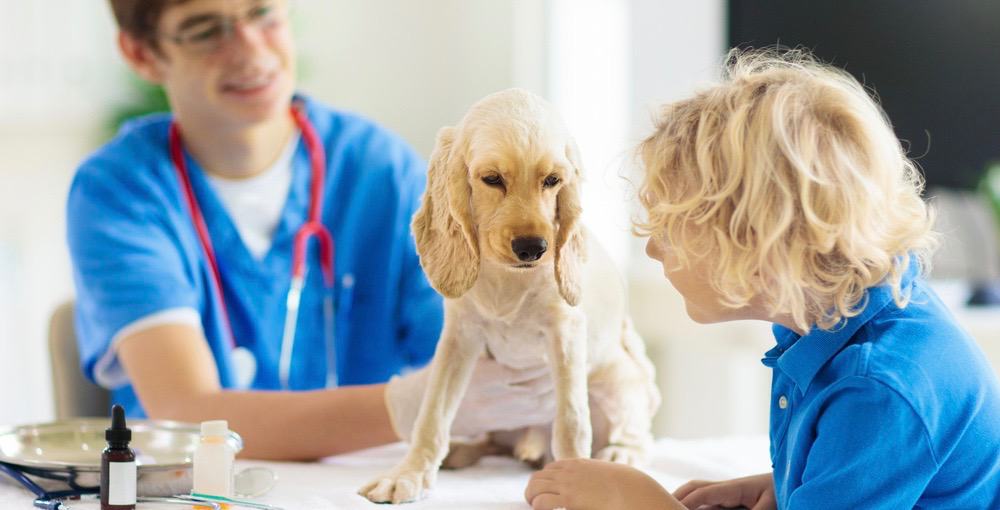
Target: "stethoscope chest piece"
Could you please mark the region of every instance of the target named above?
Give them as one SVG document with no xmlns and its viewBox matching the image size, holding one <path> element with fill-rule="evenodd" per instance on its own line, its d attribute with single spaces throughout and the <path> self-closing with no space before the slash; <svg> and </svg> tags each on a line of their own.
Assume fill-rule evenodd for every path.
<svg viewBox="0 0 1000 510">
<path fill-rule="evenodd" d="M 237 389 L 246 389 L 250 388 L 256 376 L 257 366 L 256 358 L 250 350 L 242 346 L 237 346 L 230 352 L 230 360 L 233 366 L 234 382 Z"/>
</svg>

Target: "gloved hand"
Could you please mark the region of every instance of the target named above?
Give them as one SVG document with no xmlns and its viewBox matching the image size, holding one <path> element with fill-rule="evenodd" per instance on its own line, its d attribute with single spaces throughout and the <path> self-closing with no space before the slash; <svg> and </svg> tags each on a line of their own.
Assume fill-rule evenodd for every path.
<svg viewBox="0 0 1000 510">
<path fill-rule="evenodd" d="M 477 361 L 467 389 L 455 417 L 451 431 L 453 436 L 474 437 L 490 431 L 509 430 L 552 422 L 555 412 L 554 384 L 548 366 L 543 364 L 536 368 L 521 370 L 506 367 L 494 360 L 483 357 Z M 395 376 L 388 383 L 385 392 L 385 401 L 394 430 L 400 439 L 409 441 L 430 376 L 430 364 L 421 369 L 402 376 Z"/>
</svg>

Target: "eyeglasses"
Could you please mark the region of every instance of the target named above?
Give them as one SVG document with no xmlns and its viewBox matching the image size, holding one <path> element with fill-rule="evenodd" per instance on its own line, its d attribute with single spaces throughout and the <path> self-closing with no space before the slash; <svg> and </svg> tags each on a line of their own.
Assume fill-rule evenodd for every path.
<svg viewBox="0 0 1000 510">
<path fill-rule="evenodd" d="M 234 15 L 226 16 L 214 13 L 195 15 L 182 21 L 178 29 L 174 35 L 163 35 L 164 38 L 191 52 L 204 54 L 216 52 L 232 40 L 236 31 L 236 24 L 241 23 L 263 32 L 271 31 L 284 25 L 286 18 L 286 8 L 284 2 L 276 2 L 258 1 L 252 3 L 243 15 Z"/>
</svg>

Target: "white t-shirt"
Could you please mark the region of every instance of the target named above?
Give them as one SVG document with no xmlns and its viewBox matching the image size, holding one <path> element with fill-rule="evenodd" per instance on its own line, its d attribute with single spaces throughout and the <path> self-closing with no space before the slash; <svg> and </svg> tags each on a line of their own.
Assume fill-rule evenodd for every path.
<svg viewBox="0 0 1000 510">
<path fill-rule="evenodd" d="M 272 244 L 273 237 L 289 193 L 292 177 L 291 163 L 300 137 L 297 131 L 275 163 L 268 169 L 252 177 L 241 179 L 228 179 L 209 175 L 208 179 L 235 225 L 241 238 L 253 256 L 258 259 L 263 259 Z"/>
</svg>

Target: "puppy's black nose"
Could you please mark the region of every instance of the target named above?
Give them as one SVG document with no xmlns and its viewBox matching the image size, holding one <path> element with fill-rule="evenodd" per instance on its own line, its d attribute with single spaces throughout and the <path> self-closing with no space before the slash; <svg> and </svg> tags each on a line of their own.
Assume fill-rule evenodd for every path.
<svg viewBox="0 0 1000 510">
<path fill-rule="evenodd" d="M 519 260 L 525 262 L 532 262 L 540 259 L 547 249 L 547 243 L 545 239 L 538 237 L 519 237 L 514 239 L 511 243 L 512 250 Z"/>
</svg>

